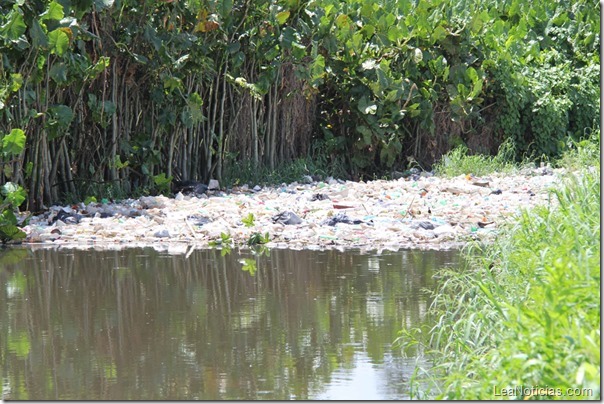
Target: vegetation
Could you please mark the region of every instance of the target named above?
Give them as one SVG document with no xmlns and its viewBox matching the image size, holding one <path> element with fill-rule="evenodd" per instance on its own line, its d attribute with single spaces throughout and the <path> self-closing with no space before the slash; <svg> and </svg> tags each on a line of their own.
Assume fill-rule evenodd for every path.
<svg viewBox="0 0 604 404">
<path fill-rule="evenodd" d="M 453 146 L 464 144 L 474 152 L 494 153 L 506 138 L 513 142 L 517 155 L 556 156 L 568 138 L 582 140 L 586 129 L 599 126 L 599 10 L 589 1 L 581 0 L 569 5 L 554 1 L 383 0 L 378 2 L 323 0 L 165 1 L 98 0 L 82 2 L 63 0 L 4 1 L 0 1 L 0 128 L 3 150 L 12 153 L 12 145 L 23 142 L 23 150 L 13 156 L 2 153 L 0 183 L 10 182 L 23 187 L 27 194 L 25 209 L 36 211 L 67 196 L 76 199 L 129 195 L 137 189 L 166 193 L 168 181 L 222 179 L 233 164 L 270 172 L 297 159 L 313 156 L 323 169 L 345 171 L 349 177 L 380 175 L 413 159 L 427 167 Z"/>
<path fill-rule="evenodd" d="M 495 172 L 503 173 L 516 171 L 518 167 L 514 162 L 513 156 L 514 151 L 512 142 L 507 141 L 500 146 L 498 153 L 494 156 L 490 156 L 482 154 L 468 155 L 468 148 L 463 145 L 458 146 L 454 149 L 443 156 L 441 160 L 435 164 L 434 168 L 435 174 L 450 177 L 466 174 L 473 174 L 477 176 L 483 175 Z"/>
<path fill-rule="evenodd" d="M 437 324 L 430 330 L 408 330 L 398 340 L 404 344 L 424 343 L 435 365 L 429 371 L 432 389 L 419 389 L 415 394 L 447 399 L 494 399 L 504 389 L 518 386 L 560 388 L 561 396 L 556 391 L 547 393 L 540 398 L 559 399 L 600 399 L 600 162 L 597 144 L 580 142 L 564 155 L 563 162 L 572 166 L 579 163 L 592 168 L 583 170 L 582 174 L 568 178 L 564 187 L 552 191 L 553 205 L 525 212 L 500 237 L 495 244 L 485 247 L 471 246 L 466 253 L 469 264 L 462 269 L 443 271 L 431 311 Z M 567 388 L 582 392 L 579 397 L 566 396 Z M 520 394 L 518 398 L 529 398 L 531 391 Z"/>
</svg>

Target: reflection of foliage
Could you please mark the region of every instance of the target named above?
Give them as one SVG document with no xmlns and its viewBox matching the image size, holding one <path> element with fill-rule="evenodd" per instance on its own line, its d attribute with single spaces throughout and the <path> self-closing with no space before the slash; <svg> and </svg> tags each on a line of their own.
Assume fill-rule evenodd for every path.
<svg viewBox="0 0 604 404">
<path fill-rule="evenodd" d="M 10 334 L 8 338 L 8 350 L 16 355 L 21 358 L 25 358 L 29 353 L 31 349 L 31 345 L 28 336 L 26 332 L 20 332 L 16 334 Z"/>
<path fill-rule="evenodd" d="M 269 242 L 270 241 L 270 237 L 268 232 L 266 232 L 263 236 L 262 234 L 258 232 L 254 232 L 249 238 L 247 242 L 248 245 L 251 246 L 261 244 L 265 244 Z"/>
<path fill-rule="evenodd" d="M 16 248 L 6 248 L 0 249 L 0 268 L 5 268 L 10 265 L 14 265 L 18 263 L 27 257 L 28 253 L 26 249 Z"/>
<path fill-rule="evenodd" d="M 242 268 L 241 268 L 244 272 L 248 272 L 251 276 L 254 276 L 256 272 L 257 268 L 256 263 L 256 259 L 252 258 L 244 258 L 239 262 L 242 264 Z"/>
<path fill-rule="evenodd" d="M 22 294 L 9 300 L 5 287 L 0 287 L 0 300 L 12 302 L 0 314 L 0 341 L 8 341 L 9 332 L 25 332 L 31 345 L 26 361 L 4 353 L 7 379 L 13 399 L 24 398 L 28 392 L 31 400 L 51 397 L 99 399 L 310 399 L 328 383 L 337 369 L 353 369 L 361 349 L 376 363 L 381 363 L 401 324 L 421 324 L 428 302 L 419 289 L 431 286 L 431 271 L 442 263 L 455 261 L 453 252 L 428 253 L 412 256 L 408 253 L 387 253 L 376 258 L 356 253 L 271 250 L 258 246 L 240 253 L 223 256 L 218 250 L 194 250 L 185 260 L 178 256 L 162 256 L 151 249 L 129 249 L 119 253 L 35 250 L 23 270 Z M 257 266 L 254 277 L 240 269 L 242 259 Z M 18 388 L 26 371 L 31 382 L 21 394 Z M 0 270 L 0 284 L 4 285 L 14 274 Z M 393 367 L 392 380 L 400 381 L 399 368 Z"/>
</svg>

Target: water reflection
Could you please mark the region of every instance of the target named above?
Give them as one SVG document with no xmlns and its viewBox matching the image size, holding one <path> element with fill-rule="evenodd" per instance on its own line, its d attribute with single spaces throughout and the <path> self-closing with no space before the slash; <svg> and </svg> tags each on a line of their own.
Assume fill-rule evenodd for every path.
<svg viewBox="0 0 604 404">
<path fill-rule="evenodd" d="M 429 302 L 424 288 L 432 288 L 432 271 L 444 265 L 455 265 L 457 252 L 405 251 L 373 255 L 356 252 L 272 250 L 268 256 L 254 256 L 248 251 L 222 256 L 218 250 L 198 250 L 180 255 L 163 254 L 151 249 L 130 249 L 117 251 L 18 249 L 9 254 L 20 254 L 20 260 L 0 255 L 0 301 L 5 309 L 0 312 L 0 330 L 3 391 L 4 399 L 100 399 L 104 400 L 253 399 L 399 399 L 408 397 L 408 382 L 414 362 L 391 347 L 402 325 L 417 326 L 423 322 Z M 241 270 L 244 258 L 256 260 L 256 275 Z"/>
</svg>

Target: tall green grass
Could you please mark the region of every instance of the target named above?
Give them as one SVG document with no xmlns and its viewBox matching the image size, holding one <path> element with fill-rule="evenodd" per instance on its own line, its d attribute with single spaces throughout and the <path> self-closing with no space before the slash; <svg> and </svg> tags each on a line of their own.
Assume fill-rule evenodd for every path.
<svg viewBox="0 0 604 404">
<path fill-rule="evenodd" d="M 518 387 L 537 387 L 558 389 L 531 398 L 552 399 L 600 399 L 600 172 L 585 170 L 582 174 L 569 177 L 565 184 L 552 192 L 553 205 L 524 212 L 515 223 L 510 224 L 494 244 L 485 247 L 471 246 L 465 252 L 468 264 L 462 269 L 444 271 L 431 309 L 436 325 L 428 332 L 424 332 L 424 343 L 435 365 L 425 373 L 430 375 L 432 389 L 427 389 L 425 380 L 415 386 L 415 397 L 446 399 L 508 399 L 502 395 L 503 389 Z M 585 389 L 580 396 L 565 396 L 568 388 Z M 514 398 L 527 398 L 526 391 Z M 409 343 L 408 334 L 400 339 Z M 420 369 L 416 381 L 422 379 Z"/>
<path fill-rule="evenodd" d="M 441 160 L 434 165 L 434 172 L 440 176 L 451 177 L 469 173 L 479 176 L 489 174 L 494 172 L 509 173 L 517 169 L 517 165 L 514 164 L 515 149 L 512 141 L 508 140 L 500 145 L 497 155 L 492 156 L 481 154 L 469 154 L 467 146 L 461 145 L 455 148 L 442 157 Z"/>
</svg>

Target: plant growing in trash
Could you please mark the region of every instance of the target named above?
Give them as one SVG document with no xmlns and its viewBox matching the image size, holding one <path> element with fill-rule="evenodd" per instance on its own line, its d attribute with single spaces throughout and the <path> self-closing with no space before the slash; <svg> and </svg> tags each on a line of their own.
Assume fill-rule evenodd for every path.
<svg viewBox="0 0 604 404">
<path fill-rule="evenodd" d="M 242 223 L 247 227 L 253 227 L 255 224 L 255 217 L 253 213 L 249 213 L 249 214 L 241 219 Z"/>
</svg>

